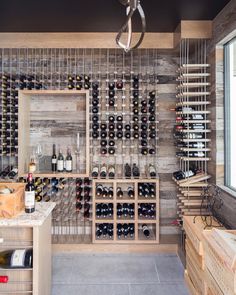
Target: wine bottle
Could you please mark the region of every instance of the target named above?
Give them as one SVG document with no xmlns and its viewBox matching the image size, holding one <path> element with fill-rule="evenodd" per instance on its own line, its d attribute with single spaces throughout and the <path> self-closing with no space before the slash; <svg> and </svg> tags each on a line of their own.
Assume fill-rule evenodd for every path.
<svg viewBox="0 0 236 295">
<path fill-rule="evenodd" d="M 110 115 L 108 118 L 109 123 L 110 122 L 114 122 L 115 120 L 115 116 L 114 115 Z"/>
<path fill-rule="evenodd" d="M 134 188 L 132 187 L 128 187 L 127 190 L 128 196 L 131 198 L 135 197 L 134 196 Z"/>
<path fill-rule="evenodd" d="M 101 168 L 100 175 L 101 178 L 106 178 L 107 174 L 107 169 L 105 164 L 103 164 Z"/>
<path fill-rule="evenodd" d="M 116 193 L 118 198 L 122 198 L 123 196 L 123 192 L 121 187 L 117 187 L 117 189 Z"/>
<path fill-rule="evenodd" d="M 100 126 L 101 130 L 104 130 L 104 132 L 107 128 L 107 124 L 105 123 L 101 123 Z"/>
<path fill-rule="evenodd" d="M 108 153 L 112 155 L 115 154 L 115 148 L 113 147 L 109 147 L 108 149 Z"/>
<path fill-rule="evenodd" d="M 13 167 L 13 168 L 8 175 L 9 178 L 12 179 L 16 176 L 18 172 L 18 168 L 17 167 Z"/>
<path fill-rule="evenodd" d="M 131 168 L 129 164 L 127 162 L 125 165 L 125 177 L 130 178 L 131 176 Z"/>
<path fill-rule="evenodd" d="M 97 131 L 93 131 L 92 134 L 92 138 L 97 139 L 99 136 L 99 132 Z"/>
<path fill-rule="evenodd" d="M 192 177 L 192 176 L 196 175 L 197 171 L 197 169 L 196 168 L 192 168 L 192 169 L 185 171 L 180 170 L 178 171 L 173 172 L 173 176 L 176 180 L 180 180 Z"/>
<path fill-rule="evenodd" d="M 114 178 L 115 176 L 115 166 L 114 165 L 110 165 L 108 169 L 108 177 L 110 178 Z"/>
<path fill-rule="evenodd" d="M 103 139 L 100 141 L 100 145 L 103 147 L 106 147 L 107 145 L 107 140 Z"/>
<path fill-rule="evenodd" d="M 116 88 L 118 89 L 122 89 L 123 87 L 123 82 L 124 81 L 120 80 L 116 82 Z"/>
<path fill-rule="evenodd" d="M 67 154 L 65 164 L 65 168 L 66 172 L 72 172 L 73 165 L 71 151 L 69 147 L 67 149 Z"/>
<path fill-rule="evenodd" d="M 7 269 L 22 268 L 32 268 L 33 266 L 33 250 L 31 249 L 16 249 L 14 250 L 8 250 L 0 252 L 0 267 L 3 268 Z"/>
<path fill-rule="evenodd" d="M 108 86 L 109 90 L 114 90 L 115 86 L 115 83 L 113 82 L 109 82 Z"/>
<path fill-rule="evenodd" d="M 56 172 L 57 170 L 57 161 L 56 150 L 56 146 L 57 145 L 53 144 L 53 151 L 51 159 L 51 166 L 52 172 Z"/>
<path fill-rule="evenodd" d="M 153 164 L 149 164 L 149 173 L 150 177 L 156 177 L 156 170 L 154 165 Z"/>
<path fill-rule="evenodd" d="M 122 229 L 122 224 L 118 223 L 117 226 L 117 235 L 118 239 L 120 239 L 122 235 L 123 230 Z"/>
<path fill-rule="evenodd" d="M 94 115 L 92 116 L 92 120 L 94 123 L 98 122 L 99 118 L 98 115 Z"/>
<path fill-rule="evenodd" d="M 115 105 L 115 100 L 111 98 L 110 98 L 108 102 L 109 106 L 114 107 Z"/>
<path fill-rule="evenodd" d="M 142 230 L 145 237 L 148 238 L 150 237 L 150 232 L 146 224 L 143 224 L 142 226 Z"/>
<path fill-rule="evenodd" d="M 64 170 L 64 157 L 63 157 L 61 149 L 60 148 L 59 153 L 57 160 L 57 171 L 59 172 L 63 172 Z"/>
<path fill-rule="evenodd" d="M 140 176 L 140 172 L 138 167 L 134 162 L 133 166 L 132 171 L 134 177 L 139 177 Z"/>
<path fill-rule="evenodd" d="M 25 203 L 25 212 L 28 213 L 33 213 L 35 210 L 35 187 L 33 183 L 33 178 L 32 173 L 30 173 L 28 174 L 27 183 L 25 187 L 25 195 L 24 199 Z"/>
<path fill-rule="evenodd" d="M 114 195 L 113 191 L 113 187 L 109 187 L 108 192 L 108 196 L 109 198 L 113 198 L 113 193 Z"/>
</svg>

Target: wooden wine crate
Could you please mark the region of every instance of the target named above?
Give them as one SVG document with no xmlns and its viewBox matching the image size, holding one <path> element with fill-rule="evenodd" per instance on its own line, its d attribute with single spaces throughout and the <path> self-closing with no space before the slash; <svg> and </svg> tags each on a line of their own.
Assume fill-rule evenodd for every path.
<svg viewBox="0 0 236 295">
<path fill-rule="evenodd" d="M 206 294 L 206 287 L 204 279 L 204 271 L 198 267 L 189 255 L 187 253 L 186 258 L 186 268 L 188 272 L 189 277 L 191 280 L 194 287 L 200 295 L 201 294 Z"/>
<path fill-rule="evenodd" d="M 24 206 L 24 192 L 25 184 L 23 183 L 0 183 L 1 188 L 2 187 L 8 187 L 14 190 L 14 192 L 10 194 L 0 194 L 0 218 L 12 218 L 16 216 L 23 210 Z"/>
<path fill-rule="evenodd" d="M 202 256 L 197 253 L 190 240 L 188 238 L 185 240 L 186 254 L 187 252 L 190 258 L 193 262 L 196 267 L 201 271 L 204 270 L 204 256 Z"/>
<path fill-rule="evenodd" d="M 193 246 L 199 255 L 203 256 L 203 236 L 202 234 L 205 229 L 209 231 L 210 227 L 205 228 L 205 224 L 202 220 L 202 217 L 200 216 L 184 216 L 183 219 L 183 227 L 189 240 L 190 240 Z M 219 223 L 213 220 L 212 225 L 212 227 L 219 227 Z"/>
<path fill-rule="evenodd" d="M 218 284 L 220 289 L 222 290 L 223 294 L 232 295 L 236 294 L 236 272 L 229 267 L 226 262 L 225 257 L 224 244 L 220 243 L 214 239 L 211 232 L 207 231 L 203 233 L 204 237 L 205 263 L 205 266 L 212 275 L 214 279 Z"/>
<path fill-rule="evenodd" d="M 188 288 L 191 295 L 201 295 L 195 288 L 190 278 L 187 270 L 185 270 L 184 275 L 185 282 Z"/>
<path fill-rule="evenodd" d="M 220 288 L 216 281 L 213 277 L 208 269 L 206 267 L 204 274 L 204 278 L 206 282 L 207 291 L 207 295 L 224 295 L 223 291 Z"/>
</svg>

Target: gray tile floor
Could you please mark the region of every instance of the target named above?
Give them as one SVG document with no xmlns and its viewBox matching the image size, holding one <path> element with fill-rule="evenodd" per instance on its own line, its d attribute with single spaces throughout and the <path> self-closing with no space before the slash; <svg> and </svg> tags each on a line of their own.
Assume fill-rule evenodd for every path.
<svg viewBox="0 0 236 295">
<path fill-rule="evenodd" d="M 53 256 L 53 267 L 52 290 L 52 295 L 142 295 L 189 295 L 184 284 L 183 273 L 183 268 L 179 258 L 175 255 L 141 255 L 135 254 L 131 255 L 125 254 L 94 254 L 68 254 L 58 254 Z"/>
</svg>

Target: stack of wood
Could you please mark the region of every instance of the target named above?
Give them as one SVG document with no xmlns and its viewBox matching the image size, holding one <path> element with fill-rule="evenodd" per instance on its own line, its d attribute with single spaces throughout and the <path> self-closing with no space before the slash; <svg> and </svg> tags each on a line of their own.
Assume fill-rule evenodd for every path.
<svg viewBox="0 0 236 295">
<path fill-rule="evenodd" d="M 204 239 L 205 263 L 205 269 L 204 274 L 206 282 L 207 288 L 207 294 L 218 295 L 236 295 L 236 231 L 233 230 L 229 231 L 214 229 L 211 231 L 207 231 L 203 233 Z"/>
<path fill-rule="evenodd" d="M 185 280 L 187 287 L 188 285 L 189 290 L 192 295 L 209 295 L 208 290 L 207 284 L 205 278 L 205 252 L 203 246 L 203 232 L 205 232 L 206 226 L 200 215 L 195 217 L 191 216 L 183 216 L 183 225 L 186 235 L 186 261 Z M 217 227 L 220 225 L 213 220 L 212 227 Z M 211 227 L 207 227 L 207 231 L 210 231 Z M 218 293 L 212 293 L 215 295 Z"/>
</svg>

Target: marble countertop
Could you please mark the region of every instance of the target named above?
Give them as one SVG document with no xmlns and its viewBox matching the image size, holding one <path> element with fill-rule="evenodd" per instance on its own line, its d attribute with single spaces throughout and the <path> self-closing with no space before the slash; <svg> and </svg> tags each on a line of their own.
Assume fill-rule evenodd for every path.
<svg viewBox="0 0 236 295">
<path fill-rule="evenodd" d="M 52 211 L 56 205 L 56 203 L 52 202 L 39 202 L 41 203 L 36 203 L 35 212 L 31 213 L 26 213 L 23 211 L 18 215 L 15 217 L 10 219 L 4 218 L 0 218 L 0 227 L 3 226 L 30 226 L 30 227 L 42 225 L 45 220 L 49 215 Z"/>
</svg>

